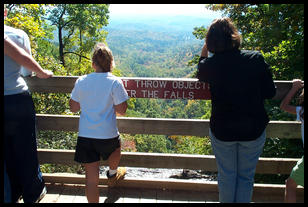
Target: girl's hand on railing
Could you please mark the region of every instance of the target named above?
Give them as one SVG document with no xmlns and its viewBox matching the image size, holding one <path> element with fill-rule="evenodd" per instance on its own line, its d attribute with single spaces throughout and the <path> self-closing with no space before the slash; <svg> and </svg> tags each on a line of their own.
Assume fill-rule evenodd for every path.
<svg viewBox="0 0 308 207">
<path fill-rule="evenodd" d="M 298 90 L 303 87 L 304 87 L 304 85 L 303 81 L 302 81 L 299 79 L 293 79 L 292 84 L 292 88 L 297 91 Z"/>
</svg>

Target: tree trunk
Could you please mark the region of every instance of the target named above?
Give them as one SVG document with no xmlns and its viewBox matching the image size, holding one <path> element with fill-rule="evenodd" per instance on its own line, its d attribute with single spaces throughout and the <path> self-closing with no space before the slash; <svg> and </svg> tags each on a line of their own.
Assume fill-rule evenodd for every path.
<svg viewBox="0 0 308 207">
<path fill-rule="evenodd" d="M 79 30 L 80 34 L 79 32 L 80 36 L 80 49 L 82 46 L 82 33 L 80 28 Z M 79 63 L 81 63 L 81 56 L 79 56 Z"/>
<path fill-rule="evenodd" d="M 62 29 L 61 27 L 57 28 L 59 29 L 59 36 L 58 34 L 59 38 L 59 58 L 61 63 L 65 68 L 64 53 L 64 47 L 62 39 Z"/>
</svg>

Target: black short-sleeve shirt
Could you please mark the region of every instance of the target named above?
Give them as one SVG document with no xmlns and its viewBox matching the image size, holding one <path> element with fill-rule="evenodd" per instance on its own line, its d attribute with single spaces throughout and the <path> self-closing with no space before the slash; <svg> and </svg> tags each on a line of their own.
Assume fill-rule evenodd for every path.
<svg viewBox="0 0 308 207">
<path fill-rule="evenodd" d="M 211 57 L 207 58 L 201 57 L 199 60 L 197 76 L 200 82 L 209 82 L 212 104 L 212 112 L 210 120 L 210 127 L 216 138 L 225 141 L 249 141 L 258 138 L 262 133 L 266 127 L 269 121 L 268 117 L 264 108 L 264 99 L 270 99 L 275 95 L 276 91 L 269 65 L 265 61 L 261 53 L 257 51 L 241 50 L 233 50 L 215 54 Z"/>
</svg>

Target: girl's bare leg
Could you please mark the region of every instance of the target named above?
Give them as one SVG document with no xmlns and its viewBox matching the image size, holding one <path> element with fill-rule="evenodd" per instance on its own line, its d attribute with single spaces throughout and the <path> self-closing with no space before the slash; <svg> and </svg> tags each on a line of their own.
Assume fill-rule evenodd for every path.
<svg viewBox="0 0 308 207">
<path fill-rule="evenodd" d="M 112 171 L 113 170 L 117 169 L 118 166 L 120 161 L 121 155 L 121 147 L 118 148 L 109 156 L 108 161 L 109 167 Z"/>
<path fill-rule="evenodd" d="M 86 193 L 87 199 L 89 203 L 99 203 L 99 191 L 98 187 L 99 179 L 99 161 L 96 162 L 84 164 L 86 172 Z"/>
</svg>

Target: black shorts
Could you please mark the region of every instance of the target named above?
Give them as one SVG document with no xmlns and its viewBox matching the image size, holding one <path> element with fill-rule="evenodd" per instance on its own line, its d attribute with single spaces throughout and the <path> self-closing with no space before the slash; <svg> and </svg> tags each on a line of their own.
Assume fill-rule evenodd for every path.
<svg viewBox="0 0 308 207">
<path fill-rule="evenodd" d="M 108 159 L 112 152 L 113 152 L 118 148 L 120 147 L 120 136 L 117 137 L 109 139 L 98 139 L 92 138 L 78 137 L 77 142 L 74 159 L 76 162 L 83 163 L 90 163 L 100 161 L 100 157 L 102 157 L 104 161 L 105 160 L 109 160 Z"/>
</svg>

